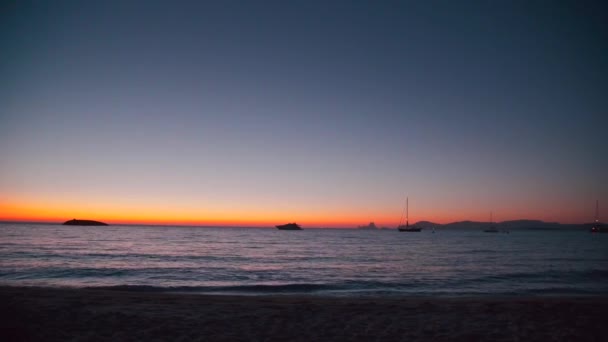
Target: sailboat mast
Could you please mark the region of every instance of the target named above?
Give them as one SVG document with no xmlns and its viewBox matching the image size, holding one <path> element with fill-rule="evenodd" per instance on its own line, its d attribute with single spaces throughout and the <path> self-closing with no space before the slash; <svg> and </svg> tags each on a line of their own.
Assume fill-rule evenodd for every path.
<svg viewBox="0 0 608 342">
<path fill-rule="evenodd" d="M 403 223 L 403 210 L 401 210 L 401 217 L 399 219 L 399 226 L 398 224 L 397 228 L 401 227 L 401 223 Z M 405 199 L 406 207 L 407 205 L 407 196 Z"/>
<path fill-rule="evenodd" d="M 595 222 L 598 223 L 599 221 L 599 200 L 596 199 L 596 205 Z"/>
<path fill-rule="evenodd" d="M 409 225 L 409 197 L 406 197 L 406 227 L 410 226 Z"/>
</svg>

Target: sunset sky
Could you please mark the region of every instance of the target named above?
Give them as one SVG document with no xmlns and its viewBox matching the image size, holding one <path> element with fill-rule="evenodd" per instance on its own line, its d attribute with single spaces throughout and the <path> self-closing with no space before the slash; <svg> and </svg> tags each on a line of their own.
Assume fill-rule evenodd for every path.
<svg viewBox="0 0 608 342">
<path fill-rule="evenodd" d="M 374 221 L 380 226 L 396 226 L 408 195 L 411 221 L 489 220 L 490 210 L 497 221 L 526 218 L 571 223 L 591 222 L 598 198 L 605 222 L 608 218 L 608 9 L 601 1 L 309 1 L 10 1 L 0 7 L 0 220 L 63 221 L 74 218 L 93 219 L 116 223 L 149 223 L 266 226 L 295 221 L 309 227 L 350 227 Z"/>
</svg>

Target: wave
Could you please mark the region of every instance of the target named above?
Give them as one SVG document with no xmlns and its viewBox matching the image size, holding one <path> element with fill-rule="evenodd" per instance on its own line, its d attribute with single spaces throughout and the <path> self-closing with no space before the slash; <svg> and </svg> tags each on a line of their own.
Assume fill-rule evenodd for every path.
<svg viewBox="0 0 608 342">
<path fill-rule="evenodd" d="M 87 287 L 87 289 L 100 290 L 140 292 L 187 292 L 210 293 L 216 292 L 233 293 L 308 293 L 326 291 L 334 291 L 344 289 L 342 286 L 325 284 L 285 284 L 281 285 L 246 285 L 224 286 L 168 286 L 168 287 L 144 285 L 121 285 L 109 286 Z"/>
<path fill-rule="evenodd" d="M 215 265 L 203 267 L 149 267 L 133 268 L 111 267 L 104 268 L 86 267 L 81 268 L 41 267 L 24 268 L 15 266 L 0 268 L 0 279 L 11 280 L 33 280 L 54 279 L 78 282 L 84 282 L 91 279 L 118 284 L 130 281 L 147 283 L 151 281 L 163 283 L 171 282 L 175 285 L 188 285 L 197 282 L 202 284 L 216 282 L 237 283 L 228 290 L 242 291 L 302 291 L 331 290 L 404 290 L 415 288 L 424 291 L 430 288 L 492 288 L 497 286 L 522 288 L 527 285 L 552 284 L 560 285 L 571 284 L 586 286 L 590 283 L 599 283 L 608 284 L 608 269 L 594 269 L 571 271 L 558 270 L 494 273 L 470 274 L 456 274 L 438 277 L 425 274 L 389 278 L 372 276 L 365 278 L 348 278 L 322 284 L 311 274 L 304 277 L 293 277 L 286 274 L 281 274 L 272 269 L 249 270 L 229 269 Z M 266 279 L 286 285 L 246 284 Z M 215 292 L 217 288 L 208 286 L 203 288 Z"/>
<path fill-rule="evenodd" d="M 473 250 L 468 250 L 458 251 L 454 253 L 465 255 L 484 254 L 498 254 L 499 252 L 499 250 L 495 249 L 471 249 Z"/>
<path fill-rule="evenodd" d="M 343 284 L 325 284 L 303 283 L 301 284 L 259 285 L 209 286 L 171 286 L 131 285 L 99 286 L 85 288 L 91 290 L 164 293 L 184 293 L 203 294 L 270 295 L 279 294 L 347 296 L 439 296 L 456 297 L 494 295 L 508 296 L 527 295 L 535 296 L 550 295 L 594 295 L 606 293 L 606 288 L 559 287 L 516 289 L 505 289 L 488 291 L 488 289 L 460 289 L 432 288 L 426 289 L 399 284 L 382 284 L 385 286 L 358 286 Z"/>
<path fill-rule="evenodd" d="M 362 281 L 349 280 L 336 283 L 293 283 L 271 284 L 252 284 L 217 286 L 170 286 L 136 285 L 129 284 L 119 285 L 86 287 L 90 289 L 143 292 L 174 292 L 225 293 L 314 293 L 321 292 L 325 293 L 329 292 L 340 293 L 372 292 L 376 293 L 412 290 L 419 287 L 419 284 L 410 283 L 406 284 L 402 283 L 395 283 L 376 281 Z"/>
<path fill-rule="evenodd" d="M 540 295 L 538 296 L 549 295 L 596 295 L 598 294 L 605 295 L 606 291 L 606 288 L 594 288 L 590 289 L 567 287 L 547 287 L 549 288 L 529 289 L 523 290 L 515 294 Z"/>
<path fill-rule="evenodd" d="M 599 278 L 604 278 L 608 279 L 608 270 L 595 269 L 571 271 L 566 272 L 562 270 L 551 270 L 539 272 L 517 272 L 493 275 L 477 278 L 479 280 L 503 282 L 507 280 L 547 280 L 556 281 L 561 279 L 565 282 L 575 280 L 582 280 L 592 278 L 596 280 Z"/>
</svg>

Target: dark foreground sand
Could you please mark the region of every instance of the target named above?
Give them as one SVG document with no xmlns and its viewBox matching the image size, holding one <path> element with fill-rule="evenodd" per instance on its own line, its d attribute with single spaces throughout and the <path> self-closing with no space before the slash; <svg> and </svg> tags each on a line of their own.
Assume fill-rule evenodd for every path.
<svg viewBox="0 0 608 342">
<path fill-rule="evenodd" d="M 568 298 L 461 298 L 457 299 L 425 298 L 375 299 L 268 296 L 264 297 L 218 296 L 124 292 L 103 290 L 0 287 L 0 341 L 246 341 L 417 341 L 608 341 L 608 297 Z"/>
</svg>

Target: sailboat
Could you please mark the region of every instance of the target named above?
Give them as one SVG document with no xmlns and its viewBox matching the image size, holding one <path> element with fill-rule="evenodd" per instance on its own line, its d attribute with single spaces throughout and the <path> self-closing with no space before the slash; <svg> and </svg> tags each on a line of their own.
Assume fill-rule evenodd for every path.
<svg viewBox="0 0 608 342">
<path fill-rule="evenodd" d="M 596 200 L 596 207 L 595 220 L 591 228 L 591 232 L 596 233 L 607 233 L 608 231 L 608 227 L 605 225 L 599 222 L 599 200 Z"/>
<path fill-rule="evenodd" d="M 363 230 L 377 230 L 378 228 L 373 221 L 366 226 L 358 226 L 357 230 L 358 229 Z"/>
<path fill-rule="evenodd" d="M 499 231 L 493 223 L 493 219 L 492 212 L 490 214 L 490 227 L 484 230 L 484 232 L 489 233 L 498 233 Z"/>
<path fill-rule="evenodd" d="M 420 232 L 421 230 L 422 229 L 414 225 L 413 226 L 409 226 L 409 199 L 410 198 L 406 197 L 406 224 L 404 225 L 400 224 L 402 223 L 402 217 L 401 217 L 398 228 L 398 231 L 403 232 Z"/>
</svg>

